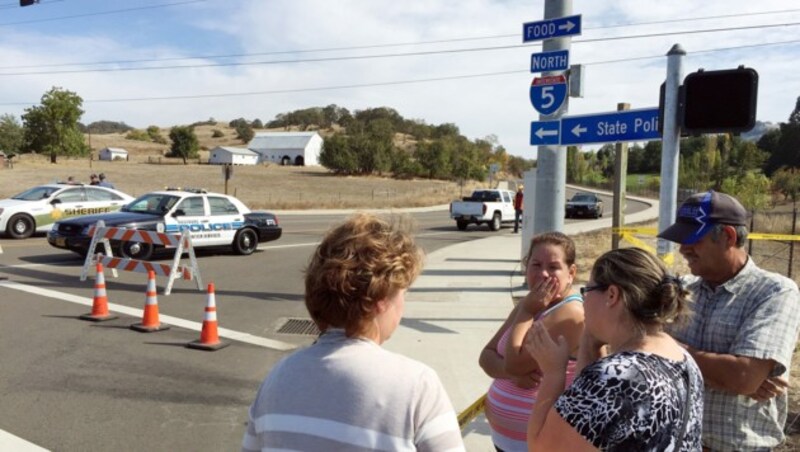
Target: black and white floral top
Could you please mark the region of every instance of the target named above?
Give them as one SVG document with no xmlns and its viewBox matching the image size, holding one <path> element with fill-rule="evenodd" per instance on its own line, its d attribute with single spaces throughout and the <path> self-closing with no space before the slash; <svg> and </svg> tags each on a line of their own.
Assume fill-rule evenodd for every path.
<svg viewBox="0 0 800 452">
<path fill-rule="evenodd" d="M 682 427 L 686 405 L 687 382 L 691 381 L 690 413 L 680 451 L 698 451 L 702 450 L 703 379 L 695 361 L 685 352 L 685 361 L 673 361 L 654 354 L 639 352 L 619 352 L 601 359 L 586 367 L 556 402 L 555 407 L 560 416 L 593 445 L 604 451 L 657 451 L 674 450 Z"/>
</svg>

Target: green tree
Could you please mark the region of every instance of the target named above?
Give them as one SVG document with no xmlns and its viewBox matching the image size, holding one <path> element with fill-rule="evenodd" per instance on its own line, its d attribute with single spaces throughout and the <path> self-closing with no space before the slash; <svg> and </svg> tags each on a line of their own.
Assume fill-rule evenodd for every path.
<svg viewBox="0 0 800 452">
<path fill-rule="evenodd" d="M 27 108 L 22 116 L 25 131 L 24 135 L 25 147 L 32 151 L 49 154 L 51 163 L 56 163 L 58 155 L 87 155 L 90 151 L 78 126 L 80 118 L 84 112 L 82 108 L 82 98 L 75 93 L 58 87 L 53 87 L 42 96 L 41 105 Z"/>
<path fill-rule="evenodd" d="M 794 168 L 788 168 L 784 167 L 773 173 L 772 182 L 773 190 L 781 193 L 786 198 L 791 199 L 793 203 L 796 203 L 800 197 L 800 169 Z"/>
<path fill-rule="evenodd" d="M 252 121 L 251 126 L 254 129 L 260 129 L 264 128 L 264 126 L 261 120 L 257 118 L 256 119 Z"/>
<path fill-rule="evenodd" d="M 247 143 L 251 141 L 255 134 L 251 125 L 245 121 L 243 122 L 239 122 L 235 127 L 236 132 L 237 134 L 237 138 L 241 140 L 243 143 Z"/>
<path fill-rule="evenodd" d="M 319 161 L 321 165 L 338 174 L 352 174 L 356 172 L 357 164 L 356 156 L 349 146 L 349 139 L 345 134 L 340 132 L 333 135 L 325 139 L 319 157 Z"/>
<path fill-rule="evenodd" d="M 0 150 L 12 155 L 18 154 L 23 150 L 24 136 L 24 129 L 13 114 L 3 114 L 0 118 Z"/>
<path fill-rule="evenodd" d="M 770 181 L 765 175 L 755 172 L 751 172 L 740 178 L 731 177 L 724 180 L 721 187 L 721 191 L 737 198 L 742 204 L 746 208 L 750 210 L 757 210 L 766 208 L 769 202 L 769 196 L 771 185 Z"/>
<path fill-rule="evenodd" d="M 187 164 L 187 159 L 192 158 L 197 158 L 199 154 L 199 145 L 198 140 L 193 128 L 189 126 L 176 126 L 171 129 L 169 137 L 172 142 L 169 156 L 182 158 L 184 164 Z"/>
<path fill-rule="evenodd" d="M 146 130 L 147 136 L 148 134 L 149 139 L 156 143 L 162 144 L 166 144 L 166 139 L 161 135 L 160 128 L 154 125 L 150 125 Z"/>
</svg>

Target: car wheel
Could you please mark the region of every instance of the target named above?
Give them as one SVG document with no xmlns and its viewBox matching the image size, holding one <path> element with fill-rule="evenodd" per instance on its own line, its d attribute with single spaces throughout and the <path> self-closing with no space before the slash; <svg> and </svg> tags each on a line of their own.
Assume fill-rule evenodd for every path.
<svg viewBox="0 0 800 452">
<path fill-rule="evenodd" d="M 457 229 L 461 231 L 462 231 L 466 230 L 468 226 L 468 222 L 459 220 L 457 220 L 456 223 Z"/>
<path fill-rule="evenodd" d="M 237 233 L 234 239 L 233 246 L 233 250 L 236 254 L 243 255 L 250 255 L 257 249 L 258 243 L 258 238 L 255 232 L 251 229 L 244 229 Z"/>
<path fill-rule="evenodd" d="M 491 222 L 490 223 L 490 229 L 493 231 L 497 231 L 500 229 L 501 225 L 501 220 L 500 215 L 499 213 L 495 213 L 492 218 Z"/>
<path fill-rule="evenodd" d="M 10 218 L 7 227 L 7 234 L 14 239 L 22 239 L 30 237 L 33 233 L 35 229 L 35 222 L 33 218 L 28 215 L 22 214 L 16 214 Z"/>
<path fill-rule="evenodd" d="M 120 245 L 120 255 L 123 257 L 138 260 L 147 260 L 151 258 L 153 254 L 154 248 L 152 244 L 140 242 L 132 242 L 122 242 Z"/>
</svg>

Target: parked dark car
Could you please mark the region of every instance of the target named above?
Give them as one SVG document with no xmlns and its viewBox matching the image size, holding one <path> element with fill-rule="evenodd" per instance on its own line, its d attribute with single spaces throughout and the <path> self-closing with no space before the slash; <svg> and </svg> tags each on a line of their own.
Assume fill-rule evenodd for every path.
<svg viewBox="0 0 800 452">
<path fill-rule="evenodd" d="M 48 241 L 51 246 L 72 251 L 85 256 L 89 251 L 91 241 L 90 228 L 102 220 L 106 226 L 153 231 L 174 234 L 189 231 L 194 248 L 215 247 L 226 247 L 241 255 L 251 255 L 257 248 L 259 243 L 276 240 L 282 236 L 282 230 L 275 215 L 268 212 L 252 212 L 240 201 L 232 196 L 190 189 L 170 189 L 146 194 L 125 205 L 119 212 L 79 217 L 57 222 L 48 234 Z M 110 241 L 113 254 L 140 260 L 149 259 L 157 249 L 157 245 L 132 241 Z"/>
<path fill-rule="evenodd" d="M 566 203 L 565 214 L 566 218 L 585 217 L 599 218 L 603 216 L 603 209 L 604 211 L 603 201 L 596 195 L 592 193 L 578 192 Z"/>
</svg>

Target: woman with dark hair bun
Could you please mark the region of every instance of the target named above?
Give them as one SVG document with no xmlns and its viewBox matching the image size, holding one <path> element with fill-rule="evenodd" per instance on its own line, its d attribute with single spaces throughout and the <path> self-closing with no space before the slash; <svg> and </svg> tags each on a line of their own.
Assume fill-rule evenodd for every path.
<svg viewBox="0 0 800 452">
<path fill-rule="evenodd" d="M 661 261 L 649 252 L 635 248 L 609 250 L 594 263 L 589 283 L 580 290 L 584 297 L 585 325 L 578 356 L 578 376 L 565 392 L 564 372 L 568 358 L 568 345 L 563 337 L 553 340 L 541 324 L 535 325 L 526 342 L 526 348 L 540 365 L 543 376 L 528 428 L 528 450 L 568 450 L 572 452 L 588 450 L 621 451 L 698 451 L 702 449 L 703 381 L 699 368 L 687 351 L 664 331 L 665 324 L 683 321 L 688 311 L 689 293 L 678 278 L 669 274 Z"/>
</svg>

